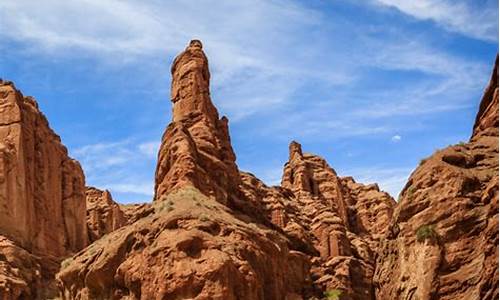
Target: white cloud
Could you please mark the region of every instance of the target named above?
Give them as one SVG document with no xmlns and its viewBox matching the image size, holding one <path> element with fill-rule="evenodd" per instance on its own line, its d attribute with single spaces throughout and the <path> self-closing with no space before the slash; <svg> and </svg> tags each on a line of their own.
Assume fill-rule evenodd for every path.
<svg viewBox="0 0 500 300">
<path fill-rule="evenodd" d="M 492 1 L 487 1 L 483 2 L 477 7 L 477 3 L 470 1 L 440 0 L 420 0 L 416 1 L 400 0 L 376 0 L 379 4 L 387 6 L 393 7 L 404 13 L 423 20 L 432 20 L 449 31 L 458 32 L 468 36 L 489 41 L 498 41 L 498 2 Z"/>
<path fill-rule="evenodd" d="M 401 141 L 402 137 L 399 135 L 395 135 L 391 137 L 391 141 L 396 143 Z"/>
<path fill-rule="evenodd" d="M 141 150 L 139 151 L 148 157 L 151 158 L 156 158 L 157 155 L 159 150 L 160 144 L 159 142 L 145 142 L 138 145 L 138 149 Z"/>
<path fill-rule="evenodd" d="M 27 43 L 27 49 L 36 53 L 72 55 L 85 51 L 109 64 L 140 61 L 147 64 L 147 57 L 172 56 L 180 52 L 191 38 L 201 38 L 210 61 L 212 74 L 212 86 L 220 109 L 232 115 L 237 120 L 283 101 L 301 84 L 301 77 L 318 76 L 318 70 L 300 56 L 308 52 L 308 45 L 301 44 L 301 38 L 309 34 L 309 29 L 319 24 L 320 14 L 289 1 L 246 0 L 242 1 L 215 1 L 202 0 L 194 2 L 184 1 L 110 1 L 90 0 L 68 1 L 47 0 L 42 2 L 33 0 L 0 1 L 0 28 L 9 28 L 0 32 L 1 37 Z M 345 82 L 349 77 L 336 70 L 320 77 L 331 82 Z M 289 57 L 290 49 L 296 51 L 296 57 Z M 162 70 L 158 77 L 164 77 L 168 71 Z M 258 98 L 255 91 L 259 91 Z"/>
<path fill-rule="evenodd" d="M 72 156 L 79 160 L 85 173 L 87 185 L 110 190 L 114 195 L 116 201 L 123 201 L 122 197 L 139 202 L 150 201 L 153 194 L 154 172 L 154 167 L 156 163 L 156 154 L 159 143 L 150 141 L 144 142 L 139 142 L 135 139 L 131 138 L 119 141 L 106 142 L 82 146 L 70 152 Z"/>
</svg>

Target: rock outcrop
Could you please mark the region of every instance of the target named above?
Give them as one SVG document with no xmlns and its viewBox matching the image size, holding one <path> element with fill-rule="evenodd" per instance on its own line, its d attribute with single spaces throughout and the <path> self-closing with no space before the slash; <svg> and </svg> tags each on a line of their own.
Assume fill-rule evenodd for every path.
<svg viewBox="0 0 500 300">
<path fill-rule="evenodd" d="M 162 201 L 162 197 L 175 188 L 190 183 L 205 194 L 227 204 L 235 193 L 239 184 L 239 174 L 235 162 L 236 158 L 230 142 L 228 127 L 228 120 L 225 116 L 220 119 L 217 111 L 210 98 L 209 86 L 210 76 L 207 59 L 203 51 L 201 41 L 193 40 L 184 51 L 175 58 L 172 68 L 171 100 L 173 104 L 173 119 L 165 131 L 159 152 L 155 180 L 155 201 Z"/>
<path fill-rule="evenodd" d="M 108 190 L 103 191 L 93 187 L 86 187 L 87 220 L 88 232 L 90 242 L 94 242 L 103 236 L 127 224 L 127 220 L 126 216 L 118 204 L 113 201 L 111 194 Z"/>
<path fill-rule="evenodd" d="M 311 285 L 308 255 L 291 248 L 292 242 L 282 233 L 264 225 L 261 220 L 233 208 L 247 202 L 239 189 L 241 181 L 230 142 L 226 118 L 219 119 L 218 114 L 209 97 L 209 78 L 208 63 L 199 41 L 194 41 L 175 59 L 172 69 L 172 87 L 173 119 L 164 134 L 159 152 L 155 183 L 155 200 L 152 206 L 154 213 L 145 207 L 143 217 L 108 234 L 80 253 L 64 262 L 58 278 L 61 289 L 61 296 L 65 299 L 283 299 L 299 299 L 310 293 Z M 130 216 L 137 216 L 137 207 L 132 207 Z"/>
<path fill-rule="evenodd" d="M 40 111 L 37 103 L 32 97 L 24 97 L 11 82 L 0 81 L 0 232 L 3 236 L 0 249 L 1 259 L 0 272 L 3 276 L 16 275 L 1 282 L 10 282 L 11 288 L 0 285 L 6 299 L 28 298 L 33 299 L 44 297 L 45 289 L 51 286 L 50 279 L 57 270 L 53 267 L 61 258 L 69 255 L 85 247 L 88 243 L 85 219 L 85 188 L 83 172 L 78 162 L 70 158 L 59 137 L 50 128 L 44 115 Z"/>
<path fill-rule="evenodd" d="M 286 238 L 273 230 L 235 218 L 233 210 L 204 195 L 194 187 L 185 186 L 171 193 L 161 202 L 154 203 L 155 213 L 117 230 L 94 243 L 83 252 L 63 263 L 63 268 L 58 275 L 64 299 L 300 299 L 304 288 L 311 284 L 307 280 L 309 272 L 307 257 L 303 254 L 289 249 Z"/>
<path fill-rule="evenodd" d="M 281 187 L 268 187 L 249 173 L 242 173 L 242 189 L 247 198 L 254 203 L 261 203 L 267 216 L 273 224 L 283 230 L 292 242 L 293 248 L 308 254 L 312 264 L 311 273 L 317 295 L 321 295 L 324 291 L 335 291 L 342 294 L 342 299 L 374 299 L 372 280 L 375 264 L 375 256 L 380 239 L 388 228 L 395 202 L 388 194 L 380 191 L 376 185 L 365 185 L 357 183 L 350 177 L 340 178 L 325 160 L 318 156 L 303 152 L 300 143 L 292 142 L 289 148 L 289 161 L 285 164 Z"/>
<path fill-rule="evenodd" d="M 423 160 L 411 176 L 403 191 L 388 232 L 377 260 L 377 268 L 374 279 L 377 299 L 483 299 L 498 299 L 499 294 L 498 287 L 498 179 L 498 56 L 492 76 L 483 97 L 470 141 L 439 150 L 427 159 Z"/>
<path fill-rule="evenodd" d="M 227 118 L 220 118 L 210 98 L 208 62 L 199 41 L 195 40 L 174 60 L 172 68 L 172 89 L 173 117 L 162 138 L 155 178 L 155 197 L 152 204 L 116 206 L 105 192 L 91 190 L 95 204 L 103 202 L 104 208 L 93 209 L 91 232 L 94 243 L 63 263 L 57 277 L 62 299 L 280 299 L 290 300 L 340 297 L 341 300 L 412 299 L 495 299 L 498 294 L 498 59 L 492 79 L 482 100 L 471 141 L 439 151 L 420 165 L 410 178 L 398 204 L 375 184 L 366 185 L 358 183 L 351 177 L 339 177 L 322 157 L 303 152 L 300 143 L 292 142 L 289 148 L 289 159 L 284 168 L 281 186 L 270 187 L 251 174 L 238 171 L 230 141 Z M 117 226 L 115 214 L 127 221 Z"/>
</svg>

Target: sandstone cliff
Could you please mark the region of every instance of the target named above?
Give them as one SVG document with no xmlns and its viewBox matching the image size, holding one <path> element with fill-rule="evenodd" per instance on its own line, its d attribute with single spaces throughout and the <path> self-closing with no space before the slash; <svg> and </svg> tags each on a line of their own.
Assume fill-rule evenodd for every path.
<svg viewBox="0 0 500 300">
<path fill-rule="evenodd" d="M 498 56 L 491 79 L 483 97 L 470 141 L 439 150 L 430 157 L 422 161 L 419 167 L 414 171 L 404 189 L 390 225 L 391 229 L 386 235 L 377 263 L 375 278 L 377 299 L 498 299 L 498 121 Z"/>
<path fill-rule="evenodd" d="M 67 150 L 62 144 L 60 138 L 51 130 L 45 117 L 40 111 L 34 98 L 23 96 L 11 82 L 0 81 L 0 232 L 3 236 L 0 248 L 0 273 L 8 278 L 0 281 L 0 290 L 6 293 L 2 299 L 31 298 L 43 297 L 44 290 L 49 288 L 51 278 L 57 269 L 58 262 L 61 258 L 82 249 L 88 243 L 85 219 L 85 193 L 84 176 L 79 163 L 68 157 Z M 15 273 L 13 278 L 8 276 Z"/>
</svg>

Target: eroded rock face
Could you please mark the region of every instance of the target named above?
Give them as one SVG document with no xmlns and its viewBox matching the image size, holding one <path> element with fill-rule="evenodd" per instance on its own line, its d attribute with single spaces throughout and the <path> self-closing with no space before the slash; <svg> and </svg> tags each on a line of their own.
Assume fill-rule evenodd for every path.
<svg viewBox="0 0 500 300">
<path fill-rule="evenodd" d="M 11 282 L 1 287 L 3 299 L 16 299 L 24 297 L 35 299 L 46 297 L 46 290 L 51 288 L 50 278 L 56 273 L 59 260 L 85 247 L 88 243 L 85 219 L 85 196 L 84 175 L 78 162 L 70 158 L 59 137 L 51 130 L 45 117 L 40 111 L 34 98 L 23 96 L 11 82 L 0 81 L 0 231 L 3 236 L 1 242 L 2 263 L 0 267 L 0 272 L 4 277 L 3 282 Z"/>
<path fill-rule="evenodd" d="M 402 193 L 402 197 L 395 211 L 390 230 L 386 236 L 378 259 L 375 277 L 377 299 L 498 299 L 498 287 L 498 108 L 498 57 L 491 80 L 482 99 L 472 138 L 468 143 L 463 143 L 440 150 L 427 159 L 414 171 Z"/>
<path fill-rule="evenodd" d="M 217 111 L 210 98 L 209 87 L 210 74 L 208 68 L 208 61 L 203 51 L 201 41 L 193 40 L 185 50 L 175 58 L 172 67 L 171 99 L 173 103 L 173 119 L 164 134 L 159 152 L 155 181 L 155 201 L 161 201 L 163 196 L 173 189 L 189 183 L 193 185 L 205 194 L 214 197 L 219 201 L 227 204 L 239 185 L 239 174 L 235 163 L 236 159 L 230 141 L 228 127 L 228 120 L 224 117 L 220 119 Z"/>
<path fill-rule="evenodd" d="M 342 292 L 342 299 L 374 299 L 372 280 L 375 264 L 375 255 L 380 239 L 388 228 L 395 202 L 388 194 L 380 191 L 376 185 L 365 185 L 357 183 L 350 177 L 340 178 L 324 159 L 318 156 L 302 152 L 301 145 L 296 142 L 291 142 L 289 160 L 285 165 L 281 187 L 268 187 L 250 173 L 241 173 L 242 181 L 241 188 L 250 202 L 264 207 L 265 213 L 274 225 L 280 228 L 292 242 L 292 248 L 308 254 L 312 264 L 312 276 L 317 295 L 328 290 Z"/>
<path fill-rule="evenodd" d="M 113 201 L 110 191 L 103 191 L 93 187 L 87 187 L 86 190 L 87 214 L 87 222 L 89 238 L 90 242 L 94 242 L 103 236 L 125 225 L 127 222 L 126 216 L 118 204 Z"/>
<path fill-rule="evenodd" d="M 163 201 L 154 203 L 154 213 L 107 235 L 94 243 L 82 253 L 64 263 L 61 271 L 58 275 L 64 299 L 299 299 L 308 285 L 309 264 L 306 255 L 300 252 L 289 250 L 287 239 L 273 230 L 236 218 L 232 210 L 216 201 L 204 195 L 194 187 L 185 186 L 168 195 Z"/>
<path fill-rule="evenodd" d="M 136 220 L 108 234 L 72 258 L 64 262 L 58 277 L 62 298 L 67 299 L 275 299 L 300 299 L 311 294 L 310 265 L 307 255 L 291 248 L 292 243 L 283 233 L 265 225 L 267 219 L 254 218 L 255 210 L 261 209 L 261 204 L 250 205 L 239 189 L 241 181 L 228 135 L 227 118 L 219 119 L 217 111 L 211 102 L 208 90 L 209 76 L 207 60 L 198 41 L 192 41 L 186 50 L 175 59 L 172 69 L 173 80 L 172 85 L 173 120 L 164 134 L 159 154 L 156 174 L 155 199 L 152 206 L 139 207 L 135 206 L 124 209 L 126 214 Z"/>
</svg>

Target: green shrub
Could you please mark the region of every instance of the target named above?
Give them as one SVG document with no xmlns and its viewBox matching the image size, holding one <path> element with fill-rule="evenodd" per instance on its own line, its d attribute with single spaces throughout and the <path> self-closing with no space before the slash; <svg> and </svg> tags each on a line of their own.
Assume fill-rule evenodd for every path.
<svg viewBox="0 0 500 300">
<path fill-rule="evenodd" d="M 174 209 L 173 204 L 174 203 L 170 200 L 167 201 L 165 198 L 163 201 L 158 204 L 157 209 L 158 212 L 166 211 L 169 212 L 173 210 Z"/>
<path fill-rule="evenodd" d="M 423 225 L 418 228 L 416 232 L 417 241 L 419 242 L 423 242 L 427 239 L 433 239 L 437 238 L 437 234 L 435 230 L 435 225 Z"/>
<path fill-rule="evenodd" d="M 73 262 L 73 258 L 71 257 L 70 257 L 66 259 L 61 262 L 61 269 L 65 269 L 66 268 Z"/>
<path fill-rule="evenodd" d="M 339 300 L 341 295 L 342 295 L 342 290 L 336 289 L 332 289 L 334 290 L 328 290 L 324 292 L 324 297 L 328 300 Z"/>
<path fill-rule="evenodd" d="M 205 222 L 209 220 L 208 216 L 204 214 L 203 214 L 199 216 L 199 220 L 203 222 Z"/>
<path fill-rule="evenodd" d="M 407 198 L 413 198 L 414 193 L 416 190 L 417 189 L 413 186 L 411 186 L 407 189 L 406 194 Z"/>
</svg>

